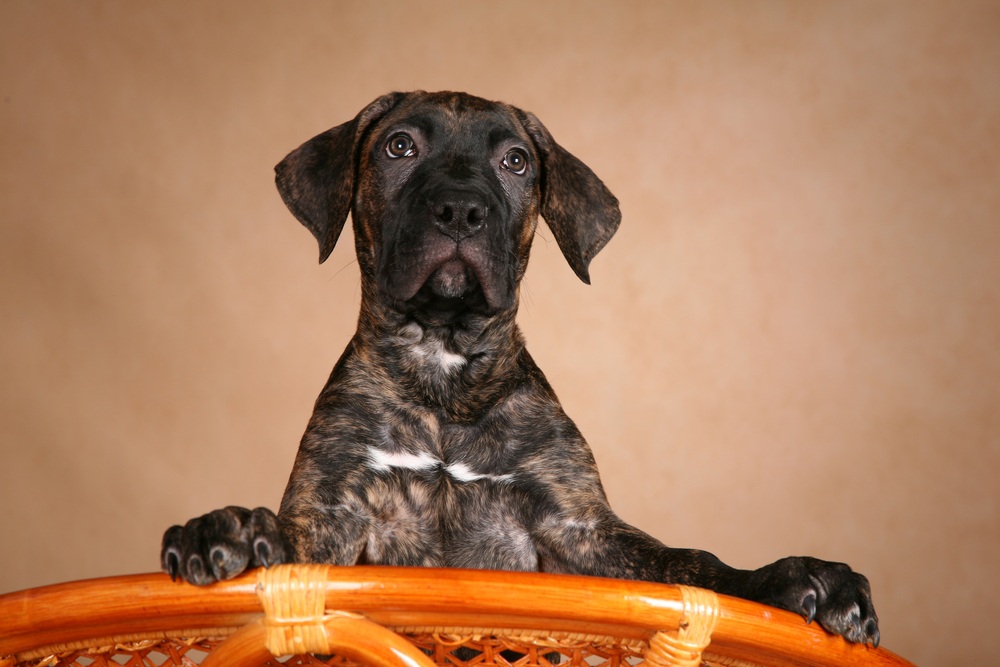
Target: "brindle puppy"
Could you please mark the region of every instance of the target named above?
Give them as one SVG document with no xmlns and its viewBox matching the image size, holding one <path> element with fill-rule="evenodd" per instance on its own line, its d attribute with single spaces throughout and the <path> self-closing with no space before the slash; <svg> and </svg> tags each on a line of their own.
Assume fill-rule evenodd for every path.
<svg viewBox="0 0 1000 667">
<path fill-rule="evenodd" d="M 540 213 L 575 273 L 589 283 L 588 263 L 615 233 L 621 219 L 617 200 L 589 168 L 561 147 L 533 114 L 461 93 L 414 93 L 381 96 L 350 121 L 315 137 L 291 153 L 276 168 L 278 189 L 291 211 L 319 240 L 321 262 L 330 255 L 348 215 L 352 212 L 363 299 L 357 330 L 317 401 L 277 516 L 267 509 L 224 508 L 166 531 L 161 564 L 172 575 L 200 585 L 231 577 L 250 567 L 288 562 L 443 566 L 560 572 L 689 584 L 792 610 L 851 641 L 878 643 L 879 633 L 867 579 L 843 564 L 793 556 L 752 571 L 733 569 L 705 551 L 669 548 L 618 518 L 608 505 L 590 449 L 527 351 L 515 321 L 519 290 Z"/>
</svg>

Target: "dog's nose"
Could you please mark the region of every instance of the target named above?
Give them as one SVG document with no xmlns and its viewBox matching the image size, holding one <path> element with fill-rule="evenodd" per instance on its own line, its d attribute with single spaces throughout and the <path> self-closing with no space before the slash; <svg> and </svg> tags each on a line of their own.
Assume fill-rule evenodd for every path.
<svg viewBox="0 0 1000 667">
<path fill-rule="evenodd" d="M 457 242 L 474 235 L 480 231 L 484 226 L 488 211 L 488 207 L 482 196 L 475 192 L 469 191 L 454 190 L 443 192 L 430 203 L 430 211 L 433 222 L 440 231 Z"/>
</svg>

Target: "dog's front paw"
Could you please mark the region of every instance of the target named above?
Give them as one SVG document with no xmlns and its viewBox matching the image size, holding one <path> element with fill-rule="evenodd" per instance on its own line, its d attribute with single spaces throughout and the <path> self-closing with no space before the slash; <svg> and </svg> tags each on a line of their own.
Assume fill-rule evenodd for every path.
<svg viewBox="0 0 1000 667">
<path fill-rule="evenodd" d="M 164 533 L 161 551 L 161 566 L 174 580 L 181 578 L 193 584 L 204 585 L 233 577 L 250 567 L 267 566 L 287 562 L 290 551 L 281 533 L 274 513 L 265 508 L 249 509 L 238 507 L 227 507 L 193 519 L 183 526 L 173 526 Z"/>
<path fill-rule="evenodd" d="M 851 642 L 879 644 L 878 620 L 872 602 L 869 582 L 866 577 L 851 570 L 849 566 L 806 557 L 788 557 L 754 571 L 751 575 L 751 598 L 759 602 L 800 613 L 809 622 L 816 620 L 829 632 L 840 635 Z"/>
</svg>

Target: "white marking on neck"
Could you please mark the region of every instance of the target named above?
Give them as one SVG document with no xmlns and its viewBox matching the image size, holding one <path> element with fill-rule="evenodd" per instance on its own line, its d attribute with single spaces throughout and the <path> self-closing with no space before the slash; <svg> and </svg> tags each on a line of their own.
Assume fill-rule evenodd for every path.
<svg viewBox="0 0 1000 667">
<path fill-rule="evenodd" d="M 415 322 L 410 322 L 398 330 L 398 340 L 407 347 L 410 354 L 420 361 L 434 366 L 448 373 L 455 371 L 466 365 L 467 360 L 463 355 L 452 352 L 446 349 L 445 341 L 433 336 L 427 336 L 423 328 Z"/>
<path fill-rule="evenodd" d="M 444 371 L 449 372 L 460 368 L 466 364 L 466 360 L 464 356 L 446 350 L 443 341 L 437 340 L 433 340 L 420 343 L 412 348 L 418 357 L 431 363 L 439 367 Z"/>
</svg>

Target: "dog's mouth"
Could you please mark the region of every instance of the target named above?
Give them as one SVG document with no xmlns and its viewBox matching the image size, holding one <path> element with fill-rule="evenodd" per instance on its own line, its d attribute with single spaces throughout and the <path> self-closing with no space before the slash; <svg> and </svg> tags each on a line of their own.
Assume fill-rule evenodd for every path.
<svg viewBox="0 0 1000 667">
<path fill-rule="evenodd" d="M 434 272 L 415 294 L 401 305 L 401 310 L 428 321 L 442 323 L 453 322 L 468 314 L 489 315 L 496 311 L 490 305 L 475 274 L 471 269 L 460 262 L 448 262 Z"/>
<path fill-rule="evenodd" d="M 453 320 L 465 314 L 492 315 L 511 306 L 512 302 L 506 280 L 499 276 L 488 256 L 475 244 L 436 244 L 423 248 L 420 259 L 406 267 L 397 264 L 385 277 L 385 288 L 400 311 L 430 314 L 436 319 Z"/>
<path fill-rule="evenodd" d="M 456 257 L 443 263 L 430 275 L 425 284 L 434 294 L 443 299 L 462 299 L 476 291 L 481 292 L 480 283 L 474 271 L 464 262 Z"/>
<path fill-rule="evenodd" d="M 417 291 L 405 301 L 404 310 L 420 314 L 436 320 L 453 321 L 468 313 L 483 315 L 489 315 L 497 310 L 496 303 L 491 301 L 485 288 L 474 267 L 459 257 L 456 252 L 456 256 L 433 267 L 425 280 L 417 282 Z"/>
</svg>

